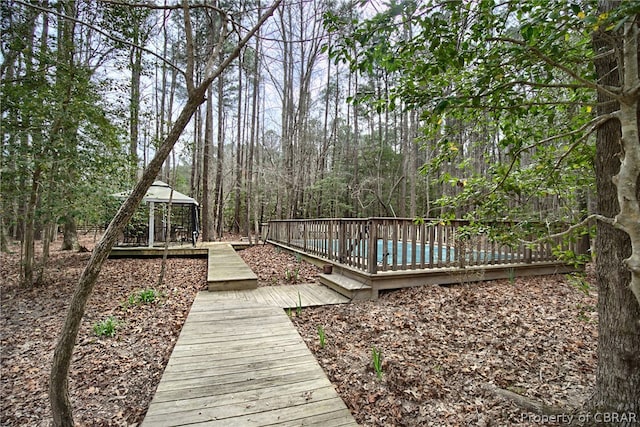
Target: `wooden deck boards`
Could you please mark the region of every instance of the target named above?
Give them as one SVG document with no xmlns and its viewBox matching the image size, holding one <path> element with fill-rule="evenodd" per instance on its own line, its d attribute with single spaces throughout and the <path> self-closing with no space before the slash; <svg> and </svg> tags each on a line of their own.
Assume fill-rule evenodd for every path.
<svg viewBox="0 0 640 427">
<path fill-rule="evenodd" d="M 220 300 L 220 292 L 200 292 L 196 298 L 142 425 L 146 427 L 197 424 L 211 426 L 293 426 L 306 425 L 357 426 L 351 414 L 287 317 L 282 308 L 262 305 L 252 301 Z"/>
<path fill-rule="evenodd" d="M 240 300 L 257 302 L 264 305 L 273 306 L 283 308 L 297 308 L 301 301 L 301 306 L 305 307 L 338 304 L 348 303 L 350 300 L 325 286 L 318 284 L 300 284 L 298 285 L 270 286 L 260 287 L 256 289 L 248 290 L 234 290 L 213 292 L 211 298 L 220 301 Z M 298 298 L 298 292 L 300 296 L 300 301 Z"/>
<path fill-rule="evenodd" d="M 221 243 L 215 243 L 208 246 L 208 263 L 207 278 L 208 286 L 210 291 L 230 290 L 253 289 L 257 288 L 257 275 L 251 270 L 237 253 L 231 244 Z"/>
</svg>

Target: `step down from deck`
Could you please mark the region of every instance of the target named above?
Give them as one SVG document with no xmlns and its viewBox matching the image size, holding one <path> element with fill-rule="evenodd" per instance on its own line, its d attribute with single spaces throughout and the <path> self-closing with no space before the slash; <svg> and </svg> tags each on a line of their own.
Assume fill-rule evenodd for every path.
<svg viewBox="0 0 640 427">
<path fill-rule="evenodd" d="M 257 276 L 241 258 L 230 244 L 219 243 L 208 248 L 208 270 L 207 274 L 208 290 L 213 291 L 257 289 Z"/>
<path fill-rule="evenodd" d="M 332 273 L 334 274 L 319 274 L 319 282 L 352 300 L 368 300 L 372 299 L 371 286 L 340 274 Z"/>
</svg>

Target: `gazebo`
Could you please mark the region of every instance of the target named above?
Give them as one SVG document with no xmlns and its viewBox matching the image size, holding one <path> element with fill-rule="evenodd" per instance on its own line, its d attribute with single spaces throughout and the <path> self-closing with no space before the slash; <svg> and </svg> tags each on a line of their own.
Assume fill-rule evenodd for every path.
<svg viewBox="0 0 640 427">
<path fill-rule="evenodd" d="M 122 243 L 126 245 L 132 244 L 153 247 L 155 242 L 163 242 L 167 240 L 182 243 L 190 241 L 195 245 L 199 232 L 198 202 L 194 199 L 171 188 L 168 184 L 162 181 L 155 181 L 150 187 L 142 201 L 148 205 L 148 222 L 131 221 L 123 233 Z M 130 191 L 113 194 L 114 198 L 125 199 L 130 195 Z M 169 219 L 169 203 L 171 203 L 171 216 Z"/>
</svg>

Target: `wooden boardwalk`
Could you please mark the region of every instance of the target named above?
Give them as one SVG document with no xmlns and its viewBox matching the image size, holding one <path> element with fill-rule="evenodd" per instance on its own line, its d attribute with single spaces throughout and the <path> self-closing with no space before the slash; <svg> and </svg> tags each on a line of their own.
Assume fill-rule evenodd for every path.
<svg viewBox="0 0 640 427">
<path fill-rule="evenodd" d="M 257 275 L 251 270 L 237 253 L 233 246 L 227 243 L 208 243 L 208 267 L 207 274 L 208 290 L 213 291 L 253 289 L 257 288 Z"/>
<path fill-rule="evenodd" d="M 349 303 L 350 299 L 320 284 L 301 284 L 297 285 L 271 286 L 260 287 L 252 290 L 238 290 L 213 292 L 212 295 L 207 297 L 209 300 L 222 301 L 236 300 L 243 301 L 252 301 L 263 305 L 279 307 L 284 309 L 289 308 L 318 306 L 327 305 Z"/>
<path fill-rule="evenodd" d="M 332 426 L 358 426 L 282 308 L 264 305 L 256 302 L 220 298 L 221 293 L 204 291 L 198 294 L 177 342 L 142 426 L 174 426 L 192 424 L 212 426 L 299 426 L 303 425 Z"/>
</svg>

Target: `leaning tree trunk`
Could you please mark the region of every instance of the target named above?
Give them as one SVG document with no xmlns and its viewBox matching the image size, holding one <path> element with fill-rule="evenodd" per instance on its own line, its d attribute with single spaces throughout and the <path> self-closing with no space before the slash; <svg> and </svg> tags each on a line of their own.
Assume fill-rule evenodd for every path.
<svg viewBox="0 0 640 427">
<path fill-rule="evenodd" d="M 598 221 L 595 245 L 597 249 L 596 272 L 598 287 L 598 304 L 599 322 L 598 363 L 596 375 L 596 390 L 591 403 L 596 411 L 603 413 L 632 413 L 640 417 L 640 306 L 630 288 L 631 273 L 622 261 L 631 255 L 632 248 L 630 238 L 628 234 L 603 221 Z M 621 212 L 617 188 L 612 178 L 620 173 L 621 165 L 619 155 L 622 135 L 620 121 L 612 119 L 598 129 L 596 147 L 596 163 L 597 209 L 599 214 L 612 219 Z M 596 63 L 596 71 L 602 85 L 620 86 L 618 64 L 614 55 L 603 56 Z M 596 52 L 608 51 L 612 48 L 621 49 L 621 42 L 614 46 L 609 43 L 612 39 L 602 33 L 597 33 L 594 37 Z M 619 106 L 600 92 L 598 114 L 603 115 L 619 110 Z M 604 12 L 620 4 L 617 2 L 601 1 L 600 6 Z"/>
<path fill-rule="evenodd" d="M 239 54 L 241 50 L 260 27 L 279 5 L 281 0 L 276 0 L 271 8 L 260 18 L 256 24 L 237 44 L 234 49 L 222 63 L 214 70 L 211 58 L 205 67 L 205 78 L 196 88 L 193 78 L 193 65 L 194 52 L 188 3 L 183 2 L 184 8 L 185 31 L 187 35 L 187 63 L 186 80 L 189 97 L 179 116 L 139 180 L 110 223 L 103 236 L 94 249 L 91 257 L 82 274 L 71 299 L 63 327 L 53 355 L 49 387 L 49 394 L 54 426 L 74 426 L 73 413 L 69 397 L 68 377 L 73 351 L 86 305 L 94 287 L 102 266 L 109 254 L 116 240 L 134 213 L 184 129 L 199 106 L 204 102 L 207 89 L 214 79 L 220 75 Z M 215 58 L 222 47 L 223 37 L 210 57 Z"/>
<path fill-rule="evenodd" d="M 96 246 L 88 263 L 83 272 L 70 302 L 63 329 L 54 353 L 51 373 L 49 395 L 51 401 L 54 425 L 59 426 L 67 426 L 74 425 L 68 391 L 68 376 L 73 350 L 87 301 L 95 285 L 97 277 L 118 236 L 130 219 L 155 178 L 160 171 L 164 161 L 198 106 L 204 101 L 204 95 L 206 88 L 198 88 L 198 92 L 192 95 L 183 109 L 172 130 L 156 153 L 128 198 L 123 204 L 109 225 L 103 237 Z"/>
</svg>

